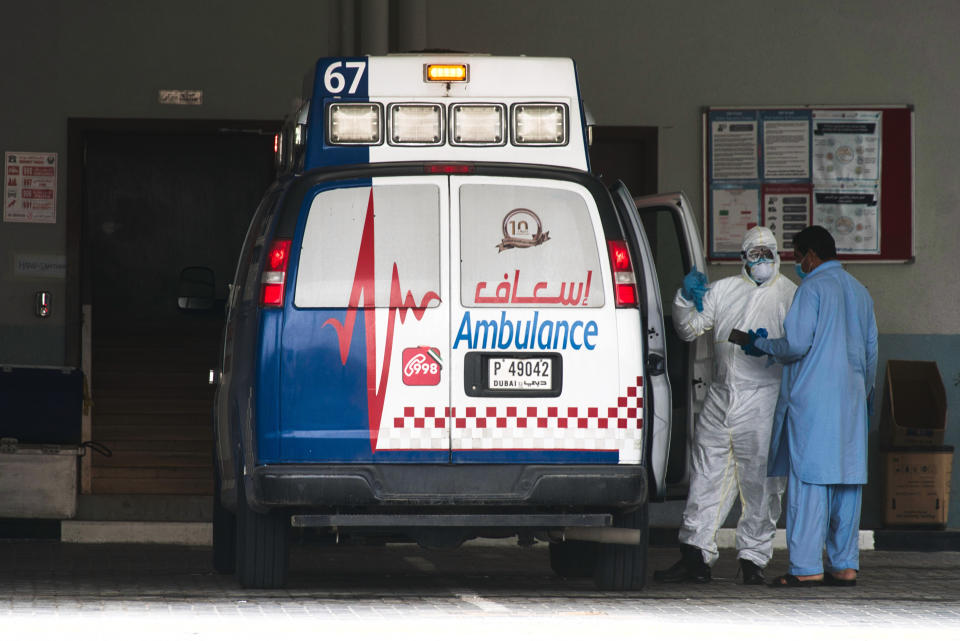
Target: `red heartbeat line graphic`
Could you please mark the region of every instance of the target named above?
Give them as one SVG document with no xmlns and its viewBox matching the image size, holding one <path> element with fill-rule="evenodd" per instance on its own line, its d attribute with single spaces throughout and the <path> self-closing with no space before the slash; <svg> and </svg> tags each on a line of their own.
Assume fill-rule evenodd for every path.
<svg viewBox="0 0 960 641">
<path fill-rule="evenodd" d="M 412 312 L 417 321 L 421 320 L 430 302 L 441 299 L 436 292 L 428 291 L 418 305 L 411 291 L 403 295 L 396 262 L 393 263 L 387 327 L 379 387 L 376 376 L 376 327 L 374 221 L 373 189 L 371 187 L 353 284 L 345 320 L 342 324 L 336 319 L 328 319 L 323 325 L 332 325 L 337 333 L 342 364 L 346 365 L 350 351 L 354 326 L 358 312 L 363 311 L 365 326 L 365 343 L 367 356 L 367 392 L 370 422 L 369 426 L 372 450 L 376 447 L 389 374 L 396 317 L 399 313 L 401 323 L 405 322 L 408 311 Z M 361 296 L 364 302 L 360 306 Z"/>
</svg>

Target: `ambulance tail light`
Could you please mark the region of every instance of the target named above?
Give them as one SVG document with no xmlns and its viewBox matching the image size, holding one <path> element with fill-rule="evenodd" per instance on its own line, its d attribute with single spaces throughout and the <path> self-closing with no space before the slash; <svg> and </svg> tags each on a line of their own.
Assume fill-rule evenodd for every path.
<svg viewBox="0 0 960 641">
<path fill-rule="evenodd" d="M 434 145 L 442 142 L 443 126 L 443 110 L 440 105 L 432 104 L 395 104 L 390 106 L 390 143 L 396 145 Z"/>
<path fill-rule="evenodd" d="M 424 66 L 424 80 L 428 82 L 469 82 L 469 66 L 465 64 L 428 64 Z"/>
<path fill-rule="evenodd" d="M 286 274 L 289 262 L 289 257 L 292 241 L 288 239 L 276 239 L 271 245 L 267 256 L 267 260 L 261 280 L 261 303 L 263 307 L 279 308 L 283 306 L 285 293 Z"/>
<path fill-rule="evenodd" d="M 378 103 L 333 103 L 328 106 L 328 143 L 339 145 L 377 145 L 383 143 L 382 105 Z"/>
<path fill-rule="evenodd" d="M 567 116 L 566 105 L 559 103 L 523 103 L 513 105 L 512 110 L 513 132 L 513 141 L 515 145 L 565 145 L 567 141 Z"/>
<path fill-rule="evenodd" d="M 637 307 L 638 301 L 636 279 L 628 249 L 624 241 L 608 241 L 608 247 L 614 282 L 616 307 Z"/>
<path fill-rule="evenodd" d="M 451 143 L 457 145 L 502 145 L 505 141 L 505 127 L 504 106 L 499 104 L 460 104 L 452 106 Z"/>
</svg>

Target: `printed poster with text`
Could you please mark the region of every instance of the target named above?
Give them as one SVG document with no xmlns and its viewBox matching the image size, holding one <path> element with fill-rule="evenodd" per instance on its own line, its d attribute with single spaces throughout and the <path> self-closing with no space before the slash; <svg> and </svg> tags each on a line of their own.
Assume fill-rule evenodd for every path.
<svg viewBox="0 0 960 641">
<path fill-rule="evenodd" d="M 753 111 L 717 111 L 710 114 L 711 147 L 710 158 L 710 181 L 758 180 L 758 130 L 757 113 Z"/>
<path fill-rule="evenodd" d="M 788 181 L 809 182 L 810 178 L 811 151 L 810 132 L 811 127 L 810 110 L 774 110 L 761 112 L 763 181 Z"/>
<path fill-rule="evenodd" d="M 835 238 L 838 254 L 879 255 L 881 251 L 880 238 L 880 197 L 882 133 L 881 129 L 882 115 L 880 111 L 832 111 L 822 110 L 813 112 L 813 149 L 814 195 L 813 223 L 827 228 Z"/>
<path fill-rule="evenodd" d="M 879 182 L 881 162 L 881 111 L 830 111 L 822 110 L 813 112 L 813 181 L 818 184 L 829 182 Z"/>
<path fill-rule="evenodd" d="M 775 236 L 782 259 L 792 259 L 793 251 L 793 238 L 795 234 L 811 224 L 812 206 L 812 187 L 808 184 L 765 184 L 763 190 L 763 223 Z"/>
<path fill-rule="evenodd" d="M 735 258 L 739 256 L 744 232 L 760 223 L 759 158 L 759 125 L 757 110 L 718 110 L 710 113 L 709 170 L 710 181 L 709 224 L 710 236 L 709 255 L 721 258 Z"/>
<path fill-rule="evenodd" d="M 835 239 L 837 252 L 841 254 L 880 254 L 880 238 L 879 215 L 880 190 L 878 183 L 864 188 L 850 188 L 842 189 L 818 188 L 814 190 L 813 224 L 820 225 L 827 229 Z"/>
<path fill-rule="evenodd" d="M 3 222 L 40 223 L 56 223 L 57 153 L 23 152 L 5 152 L 5 184 L 3 218 Z"/>
<path fill-rule="evenodd" d="M 740 253 L 744 234 L 747 230 L 760 224 L 760 190 L 756 185 L 746 188 L 720 185 L 712 190 L 711 207 L 712 213 L 711 254 L 737 258 Z"/>
</svg>

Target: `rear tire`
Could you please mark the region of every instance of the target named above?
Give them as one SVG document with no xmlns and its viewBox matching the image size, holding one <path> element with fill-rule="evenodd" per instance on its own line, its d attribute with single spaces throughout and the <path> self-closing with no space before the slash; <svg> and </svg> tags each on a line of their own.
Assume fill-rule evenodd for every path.
<svg viewBox="0 0 960 641">
<path fill-rule="evenodd" d="M 648 506 L 645 502 L 635 511 L 615 516 L 613 527 L 637 529 L 641 532 L 641 541 L 640 545 L 599 544 L 594 579 L 597 587 L 603 590 L 640 590 L 645 586 L 646 580 L 647 558 L 649 540 L 648 521 Z"/>
<path fill-rule="evenodd" d="M 214 487 L 212 523 L 213 565 L 215 571 L 222 574 L 233 574 L 236 569 L 236 550 L 237 524 L 236 515 L 225 508 L 222 503 L 220 496 L 222 484 L 216 460 L 214 466 Z"/>
<path fill-rule="evenodd" d="M 564 541 L 549 544 L 550 564 L 551 569 L 559 576 L 565 578 L 586 578 L 593 575 L 597 561 L 598 544 L 587 541 Z"/>
<path fill-rule="evenodd" d="M 238 476 L 238 483 L 236 555 L 236 570 L 239 583 L 244 588 L 274 589 L 284 587 L 287 578 L 289 554 L 289 521 L 285 514 L 274 512 L 261 513 L 253 511 L 247 503 L 242 476 Z"/>
</svg>

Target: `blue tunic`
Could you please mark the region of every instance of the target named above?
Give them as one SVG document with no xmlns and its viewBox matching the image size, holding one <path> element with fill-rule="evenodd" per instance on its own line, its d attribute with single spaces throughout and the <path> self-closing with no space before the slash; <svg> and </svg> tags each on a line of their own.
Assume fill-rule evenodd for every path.
<svg viewBox="0 0 960 641">
<path fill-rule="evenodd" d="M 805 483 L 824 485 L 837 484 L 865 484 L 867 480 L 867 442 L 868 426 L 867 397 L 873 391 L 877 365 L 877 329 L 872 300 L 866 288 L 846 272 L 837 260 L 821 263 L 802 282 L 784 322 L 785 337 L 777 339 L 757 339 L 756 346 L 784 364 L 780 394 L 775 414 L 768 463 L 768 475 L 783 476 L 791 472 Z"/>
</svg>

